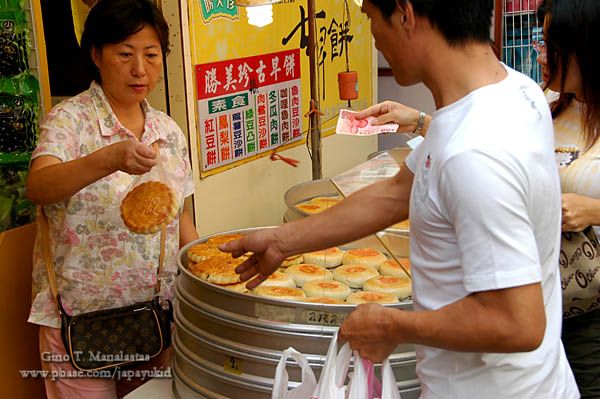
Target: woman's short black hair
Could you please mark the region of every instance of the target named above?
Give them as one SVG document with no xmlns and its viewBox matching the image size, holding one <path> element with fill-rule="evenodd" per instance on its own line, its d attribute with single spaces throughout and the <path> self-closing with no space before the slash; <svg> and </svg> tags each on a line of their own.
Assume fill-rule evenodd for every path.
<svg viewBox="0 0 600 399">
<path fill-rule="evenodd" d="M 91 57 L 93 49 L 100 50 L 107 44 L 115 44 L 140 31 L 146 26 L 153 27 L 158 36 L 163 54 L 167 55 L 169 51 L 169 27 L 158 7 L 150 0 L 99 0 L 91 9 L 85 23 L 84 30 L 81 41 L 81 47 L 87 59 L 88 66 L 93 71 L 95 79 L 100 82 L 100 75 Z"/>
<path fill-rule="evenodd" d="M 600 55 L 596 49 L 595 44 L 600 36 L 600 0 L 546 0 L 543 5 L 543 13 L 546 17 L 545 36 L 548 70 L 550 75 L 548 81 L 551 82 L 560 75 L 561 79 L 561 91 L 564 90 L 568 69 L 578 68 L 581 81 L 581 99 L 583 103 L 584 123 L 584 134 L 588 145 L 595 143 L 600 136 Z M 553 115 L 558 116 L 575 96 L 571 93 L 561 93 L 561 99 L 552 105 Z"/>
<path fill-rule="evenodd" d="M 494 6 L 494 0 L 364 0 L 379 8 L 386 19 L 391 17 L 398 3 L 402 4 L 411 3 L 416 14 L 428 18 L 432 25 L 440 31 L 450 45 L 461 45 L 470 42 L 490 42 L 490 32 Z"/>
</svg>

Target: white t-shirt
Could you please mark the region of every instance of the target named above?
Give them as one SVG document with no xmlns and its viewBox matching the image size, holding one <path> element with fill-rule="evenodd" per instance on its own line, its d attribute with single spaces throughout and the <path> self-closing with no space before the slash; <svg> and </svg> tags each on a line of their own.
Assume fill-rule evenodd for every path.
<svg viewBox="0 0 600 399">
<path fill-rule="evenodd" d="M 415 175 L 410 202 L 411 237 L 411 260 L 414 310 L 434 310 L 455 302 L 475 292 L 514 287 L 542 281 L 547 322 L 544 340 L 539 348 L 532 352 L 507 354 L 455 352 L 426 346 L 417 346 L 417 370 L 422 388 L 421 399 L 563 399 L 580 398 L 560 340 L 562 316 L 558 260 L 561 204 L 559 181 L 554 155 L 552 120 L 546 100 L 540 88 L 524 75 L 507 68 L 510 75 L 501 82 L 478 89 L 456 102 L 435 112 L 425 140 L 407 159 L 407 165 Z"/>
</svg>

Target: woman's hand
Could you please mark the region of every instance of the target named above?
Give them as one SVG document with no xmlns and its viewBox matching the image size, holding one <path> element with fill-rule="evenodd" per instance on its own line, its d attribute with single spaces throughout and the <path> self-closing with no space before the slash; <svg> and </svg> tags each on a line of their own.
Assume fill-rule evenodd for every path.
<svg viewBox="0 0 600 399">
<path fill-rule="evenodd" d="M 398 133 L 413 133 L 416 127 L 419 117 L 420 111 L 409 107 L 402 104 L 391 101 L 384 101 L 384 102 L 374 105 L 354 115 L 356 119 L 364 119 L 370 116 L 377 118 L 373 123 L 375 125 L 379 125 L 387 123 L 395 123 L 399 124 Z M 428 122 L 429 117 L 426 117 L 426 122 Z"/>
<path fill-rule="evenodd" d="M 107 156 L 110 157 L 109 162 L 113 171 L 119 170 L 134 175 L 139 175 L 149 172 L 157 163 L 157 154 L 153 149 L 146 145 L 135 140 L 125 140 L 111 145 L 107 147 Z"/>
<path fill-rule="evenodd" d="M 562 231 L 583 231 L 587 226 L 594 225 L 598 225 L 600 221 L 600 200 L 572 193 L 564 193 L 562 196 Z"/>
<path fill-rule="evenodd" d="M 597 219 L 600 213 L 600 201 L 594 198 L 572 193 L 566 193 L 562 195 L 562 231 L 582 231 L 588 226 L 598 224 L 596 219 Z"/>
</svg>

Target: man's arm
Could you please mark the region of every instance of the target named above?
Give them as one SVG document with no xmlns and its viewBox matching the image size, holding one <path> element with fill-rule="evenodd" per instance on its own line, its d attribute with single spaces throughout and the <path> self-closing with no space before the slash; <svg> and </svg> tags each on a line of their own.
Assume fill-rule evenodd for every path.
<svg viewBox="0 0 600 399">
<path fill-rule="evenodd" d="M 415 312 L 409 311 L 401 311 L 372 304 L 362 305 L 346 319 L 340 330 L 342 339 L 348 340 L 353 348 L 359 350 L 360 355 L 378 363 L 389 356 L 398 344 L 413 343 L 454 351 L 504 353 L 533 351 L 540 345 L 544 337 L 546 322 L 541 284 L 537 283 L 511 288 L 474 293 L 456 302 L 434 311 Z"/>
<path fill-rule="evenodd" d="M 222 245 L 220 249 L 239 256 L 247 252 L 254 252 L 253 256 L 236 269 L 243 281 L 256 278 L 248 284 L 248 288 L 256 287 L 278 268 L 283 259 L 291 255 L 322 249 L 350 242 L 381 230 L 408 217 L 410 193 L 414 176 L 407 166 L 403 165 L 397 175 L 389 179 L 371 185 L 353 194 L 343 201 L 324 212 L 272 229 L 262 230 L 248 235 L 242 239 Z"/>
<path fill-rule="evenodd" d="M 330 247 L 347 243 L 379 231 L 408 218 L 409 200 L 414 175 L 404 163 L 397 175 L 391 178 L 371 185 L 351 195 L 343 201 L 324 212 L 302 219 L 297 222 L 283 225 L 280 230 L 280 235 L 286 238 L 282 250 L 286 256 Z"/>
</svg>

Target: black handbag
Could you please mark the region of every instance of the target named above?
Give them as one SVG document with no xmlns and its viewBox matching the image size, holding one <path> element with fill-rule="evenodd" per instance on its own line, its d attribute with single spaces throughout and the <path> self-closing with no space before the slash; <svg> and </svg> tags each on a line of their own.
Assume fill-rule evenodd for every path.
<svg viewBox="0 0 600 399">
<path fill-rule="evenodd" d="M 51 290 L 61 319 L 61 336 L 71 364 L 75 369 L 83 371 L 94 371 L 112 369 L 119 367 L 136 366 L 157 356 L 171 344 L 171 324 L 173 320 L 172 302 L 159 298 L 165 243 L 165 227 L 161 231 L 161 236 L 158 275 L 154 298 L 149 301 L 137 303 L 128 306 L 85 313 L 74 316 L 68 315 L 64 309 L 58 291 L 49 244 L 49 228 L 46 215 L 40 206 L 39 219 L 41 225 L 42 243 Z"/>
</svg>

